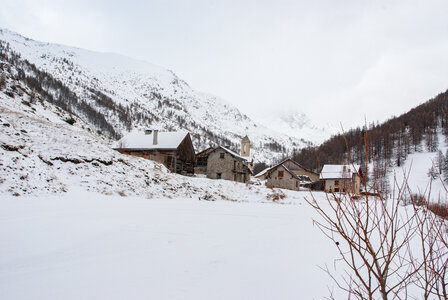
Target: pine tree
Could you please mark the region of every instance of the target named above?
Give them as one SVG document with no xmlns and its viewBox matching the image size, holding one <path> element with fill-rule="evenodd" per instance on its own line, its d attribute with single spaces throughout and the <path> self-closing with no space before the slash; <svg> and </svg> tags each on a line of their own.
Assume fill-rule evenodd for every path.
<svg viewBox="0 0 448 300">
<path fill-rule="evenodd" d="M 436 159 L 436 163 L 438 170 L 440 174 L 444 174 L 445 172 L 444 168 L 445 164 L 446 163 L 445 158 L 441 150 L 438 150 L 437 156 Z"/>
<path fill-rule="evenodd" d="M 448 151 L 447 149 L 445 156 L 443 166 L 443 175 L 444 181 L 448 183 Z"/>
<path fill-rule="evenodd" d="M 0 90 L 3 90 L 6 86 L 6 76 L 3 71 L 0 75 Z"/>
</svg>

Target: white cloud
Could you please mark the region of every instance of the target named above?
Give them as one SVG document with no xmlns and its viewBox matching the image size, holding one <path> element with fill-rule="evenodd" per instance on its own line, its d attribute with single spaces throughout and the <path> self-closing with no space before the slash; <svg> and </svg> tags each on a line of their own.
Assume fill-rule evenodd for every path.
<svg viewBox="0 0 448 300">
<path fill-rule="evenodd" d="M 448 38 L 448 20 L 445 15 L 448 10 L 448 1 L 442 0 L 356 1 L 352 0 L 338 1 L 321 0 L 315 1 L 206 1 L 202 0 L 180 1 L 70 1 L 45 0 L 41 1 L 18 0 L 14 1 L 0 0 L 0 24 L 32 38 L 82 47 L 96 50 L 121 53 L 170 68 L 196 88 L 222 97 L 253 114 L 271 113 L 274 106 L 304 110 L 313 119 L 337 122 L 344 116 L 344 123 L 350 126 L 362 124 L 365 114 L 369 120 L 383 120 L 394 114 L 398 114 L 446 89 L 448 68 L 446 58 Z"/>
</svg>

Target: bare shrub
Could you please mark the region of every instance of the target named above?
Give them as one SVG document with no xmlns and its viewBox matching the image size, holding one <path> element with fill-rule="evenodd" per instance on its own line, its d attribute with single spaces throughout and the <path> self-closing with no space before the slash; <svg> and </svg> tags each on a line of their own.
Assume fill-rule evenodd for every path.
<svg viewBox="0 0 448 300">
<path fill-rule="evenodd" d="M 448 299 L 448 223 L 446 219 L 448 212 L 448 205 L 428 203 L 427 199 L 430 199 L 430 189 L 426 194 L 413 194 L 405 177 L 402 183 L 398 183 L 395 177 L 390 196 L 384 185 L 380 184 L 375 179 L 369 188 L 364 180 L 367 192 L 363 196 L 338 193 L 326 193 L 325 201 L 318 201 L 313 194 L 306 201 L 321 217 L 313 221 L 321 231 L 333 242 L 339 253 L 334 265 L 341 263 L 346 267 L 344 274 L 333 273 L 327 265 L 323 268 L 334 281 L 337 286 L 348 294 L 348 298 L 367 299 Z M 367 131 L 365 141 L 367 151 Z"/>
<path fill-rule="evenodd" d="M 413 273 L 413 265 L 402 258 L 408 255 L 410 250 L 407 246 L 414 233 L 415 223 L 412 216 L 404 216 L 399 213 L 399 201 L 365 196 L 363 200 L 353 201 L 350 194 L 327 194 L 325 203 L 319 203 L 313 196 L 308 202 L 319 214 L 322 219 L 314 221 L 325 235 L 335 243 L 339 253 L 339 258 L 349 270 L 346 274 L 339 277 L 331 273 L 328 267 L 324 268 L 335 281 L 338 287 L 359 299 L 387 299 L 391 296 L 395 297 L 401 294 L 411 281 Z"/>
<path fill-rule="evenodd" d="M 426 197 L 424 195 L 420 194 L 411 194 L 411 203 L 416 206 L 426 206 L 427 204 Z"/>
<path fill-rule="evenodd" d="M 286 195 L 283 191 L 279 190 L 274 190 L 273 188 L 272 192 L 267 195 L 267 199 L 272 201 L 275 202 L 276 202 L 285 198 L 286 196 Z"/>
<path fill-rule="evenodd" d="M 443 219 L 448 220 L 448 204 L 444 203 L 430 203 L 427 208 L 433 213 Z"/>
</svg>

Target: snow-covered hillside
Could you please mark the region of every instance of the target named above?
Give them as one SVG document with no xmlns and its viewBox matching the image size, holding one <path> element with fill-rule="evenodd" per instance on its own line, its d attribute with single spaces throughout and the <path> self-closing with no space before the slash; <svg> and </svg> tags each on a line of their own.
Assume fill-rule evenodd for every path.
<svg viewBox="0 0 448 300">
<path fill-rule="evenodd" d="M 3 28 L 0 32 L 0 40 L 7 42 L 13 51 L 20 53 L 21 57 L 36 65 L 41 70 L 47 72 L 67 86 L 81 99 L 89 103 L 104 115 L 107 121 L 120 133 L 135 127 L 145 128 L 149 127 L 170 130 L 182 128 L 189 130 L 192 134 L 195 147 L 200 150 L 216 143 L 230 143 L 237 148 L 242 137 L 248 134 L 254 148 L 253 155 L 254 159 L 260 161 L 271 161 L 294 148 L 299 148 L 308 144 L 298 133 L 293 137 L 267 128 L 252 120 L 229 103 L 215 96 L 196 91 L 170 71 L 143 61 L 136 60 L 115 54 L 94 52 L 77 48 L 35 41 Z M 99 93 L 111 99 L 116 105 L 120 105 L 130 116 L 131 120 L 127 123 L 114 112 L 96 103 Z"/>
<path fill-rule="evenodd" d="M 136 195 L 147 198 L 162 197 L 195 197 L 209 200 L 224 199 L 235 201 L 269 201 L 268 196 L 273 191 L 260 185 L 252 186 L 226 181 L 216 181 L 203 178 L 190 178 L 170 173 L 163 165 L 141 158 L 123 155 L 111 149 L 108 140 L 89 129 L 89 125 L 77 118 L 72 126 L 67 121 L 71 117 L 68 113 L 49 103 L 42 100 L 39 95 L 32 97 L 32 91 L 14 79 L 14 75 L 7 73 L 5 93 L 0 91 L 0 176 L 0 194 L 20 195 L 35 195 L 70 192 L 73 187 L 104 194 L 125 196 Z"/>
<path fill-rule="evenodd" d="M 341 128 L 336 128 L 328 123 L 317 123 L 312 121 L 307 115 L 302 112 L 297 110 L 273 109 L 273 111 L 268 115 L 254 117 L 259 123 L 269 124 L 270 128 L 297 138 L 306 140 L 318 145 L 322 143 L 332 135 L 335 134 L 340 133 Z"/>
<path fill-rule="evenodd" d="M 404 183 L 406 182 L 411 193 L 423 195 L 433 202 L 441 202 L 448 203 L 448 185 L 444 179 L 448 178 L 442 165 L 442 170 L 439 170 L 439 160 L 438 156 L 439 150 L 442 155 L 447 154 L 448 147 L 442 132 L 438 132 L 438 140 L 440 141 L 437 147 L 438 151 L 429 152 L 422 141 L 421 152 L 416 152 L 409 154 L 402 166 L 396 166 L 389 168 L 387 174 L 390 188 L 394 189 L 402 188 Z M 442 164 L 446 165 L 448 162 L 444 161 Z M 442 160 L 447 159 L 443 155 Z M 431 175 L 431 170 L 433 171 Z"/>
</svg>

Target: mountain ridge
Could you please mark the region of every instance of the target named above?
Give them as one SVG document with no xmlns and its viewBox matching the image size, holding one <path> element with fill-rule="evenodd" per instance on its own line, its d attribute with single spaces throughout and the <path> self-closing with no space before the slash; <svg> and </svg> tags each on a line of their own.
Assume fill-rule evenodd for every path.
<svg viewBox="0 0 448 300">
<path fill-rule="evenodd" d="M 100 53 L 84 49 L 36 41 L 24 37 L 10 30 L 0 29 L 0 40 L 7 42 L 11 50 L 20 54 L 21 58 L 27 60 L 63 83 L 81 99 L 103 114 L 106 120 L 120 135 L 134 128 L 143 128 L 153 127 L 164 130 L 185 129 L 191 131 L 197 151 L 212 145 L 225 144 L 238 151 L 240 139 L 247 134 L 250 138 L 256 154 L 253 159 L 260 161 L 272 161 L 282 156 L 291 154 L 296 149 L 313 144 L 305 140 L 278 132 L 254 121 L 227 101 L 210 94 L 194 90 L 172 71 L 141 60 L 136 60 L 119 54 L 107 53 Z M 96 102 L 99 94 L 130 113 L 130 124 L 124 124 L 113 109 L 107 110 Z"/>
</svg>

